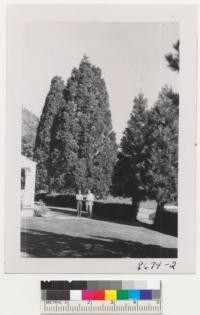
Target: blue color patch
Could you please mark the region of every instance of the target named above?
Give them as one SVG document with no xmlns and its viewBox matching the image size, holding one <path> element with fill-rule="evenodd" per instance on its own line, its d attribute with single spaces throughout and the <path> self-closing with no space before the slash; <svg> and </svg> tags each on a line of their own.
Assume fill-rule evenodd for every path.
<svg viewBox="0 0 200 315">
<path fill-rule="evenodd" d="M 140 290 L 128 290 L 128 299 L 131 300 L 139 300 L 140 298 Z"/>
</svg>

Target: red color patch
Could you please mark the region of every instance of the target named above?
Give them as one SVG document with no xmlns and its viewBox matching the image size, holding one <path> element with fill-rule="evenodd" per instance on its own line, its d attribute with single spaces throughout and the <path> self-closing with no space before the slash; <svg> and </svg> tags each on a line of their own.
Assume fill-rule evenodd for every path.
<svg viewBox="0 0 200 315">
<path fill-rule="evenodd" d="M 105 300 L 105 291 L 103 290 L 94 290 L 93 293 L 93 300 Z"/>
</svg>

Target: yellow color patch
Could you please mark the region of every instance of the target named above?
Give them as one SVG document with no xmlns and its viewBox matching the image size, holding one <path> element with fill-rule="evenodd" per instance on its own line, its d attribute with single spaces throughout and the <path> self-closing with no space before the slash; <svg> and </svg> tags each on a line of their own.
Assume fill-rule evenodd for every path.
<svg viewBox="0 0 200 315">
<path fill-rule="evenodd" d="M 105 290 L 105 300 L 116 300 L 117 296 L 117 291 L 115 290 Z"/>
</svg>

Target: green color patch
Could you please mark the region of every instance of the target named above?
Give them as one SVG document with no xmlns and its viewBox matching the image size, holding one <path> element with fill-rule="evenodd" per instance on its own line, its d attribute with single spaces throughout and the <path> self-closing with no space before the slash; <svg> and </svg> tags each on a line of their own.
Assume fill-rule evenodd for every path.
<svg viewBox="0 0 200 315">
<path fill-rule="evenodd" d="M 117 300 L 128 300 L 128 290 L 117 290 Z"/>
</svg>

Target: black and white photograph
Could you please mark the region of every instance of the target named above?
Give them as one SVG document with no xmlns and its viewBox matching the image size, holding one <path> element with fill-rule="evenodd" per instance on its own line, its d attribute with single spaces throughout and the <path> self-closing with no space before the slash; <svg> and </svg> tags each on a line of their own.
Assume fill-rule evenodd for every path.
<svg viewBox="0 0 200 315">
<path fill-rule="evenodd" d="M 20 132 L 17 144 L 19 149 L 18 190 L 20 227 L 19 254 L 21 260 L 32 261 L 36 258 L 99 258 L 168 259 L 170 263 L 179 258 L 179 222 L 182 211 L 179 202 L 180 168 L 180 142 L 180 125 L 180 102 L 182 95 L 180 89 L 182 66 L 181 58 L 183 51 L 179 20 L 141 21 L 101 20 L 31 19 L 30 11 L 19 29 L 18 42 L 21 48 L 12 59 L 12 64 L 20 60 L 16 81 L 19 77 L 18 90 L 20 96 L 17 101 Z M 17 40 L 8 42 L 10 54 Z M 15 30 L 11 19 L 8 29 Z"/>
<path fill-rule="evenodd" d="M 177 23 L 58 23 L 31 23 L 23 30 L 23 85 L 24 89 L 22 115 L 22 134 L 21 209 L 22 213 L 21 234 L 21 253 L 26 257 L 117 257 L 152 258 L 177 257 L 177 227 L 178 207 L 177 198 L 178 170 L 179 66 L 179 32 Z"/>
</svg>

